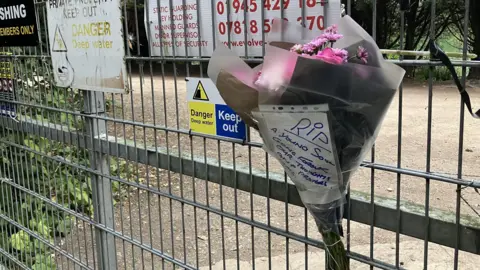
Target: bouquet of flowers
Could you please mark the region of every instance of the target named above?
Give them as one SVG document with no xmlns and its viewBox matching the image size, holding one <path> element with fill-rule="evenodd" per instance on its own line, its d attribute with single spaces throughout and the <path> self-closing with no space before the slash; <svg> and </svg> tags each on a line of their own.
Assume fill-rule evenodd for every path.
<svg viewBox="0 0 480 270">
<path fill-rule="evenodd" d="M 264 148 L 280 162 L 288 176 L 294 183 L 304 204 L 313 216 L 325 243 L 329 269 L 348 269 L 347 257 L 341 238 L 343 231 L 341 226 L 348 187 L 352 174 L 359 166 L 365 155 L 373 146 L 385 114 L 405 73 L 403 69 L 384 60 L 374 40 L 354 21 L 348 16 L 343 16 L 338 25 L 332 25 L 322 32 L 316 32 L 283 20 L 275 19 L 265 47 L 264 63 L 252 69 L 229 49 L 224 46 L 218 46 L 209 62 L 208 75 L 216 85 L 223 99 L 245 122 L 258 131 L 264 142 Z"/>
</svg>

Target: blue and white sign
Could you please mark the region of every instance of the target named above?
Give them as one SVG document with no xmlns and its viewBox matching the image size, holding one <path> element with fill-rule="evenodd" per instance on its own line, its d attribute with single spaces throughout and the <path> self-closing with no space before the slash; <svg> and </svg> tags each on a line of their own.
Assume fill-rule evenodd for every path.
<svg viewBox="0 0 480 270">
<path fill-rule="evenodd" d="M 208 78 L 187 78 L 187 99 L 190 118 L 189 122 L 190 130 L 193 132 L 222 137 L 242 140 L 246 140 L 247 128 L 245 123 L 230 107 L 226 105 L 214 83 Z"/>
<path fill-rule="evenodd" d="M 229 107 L 226 105 L 215 104 L 216 116 L 216 132 L 218 136 L 234 138 L 243 139 L 246 137 L 246 125 L 240 117 Z"/>
</svg>

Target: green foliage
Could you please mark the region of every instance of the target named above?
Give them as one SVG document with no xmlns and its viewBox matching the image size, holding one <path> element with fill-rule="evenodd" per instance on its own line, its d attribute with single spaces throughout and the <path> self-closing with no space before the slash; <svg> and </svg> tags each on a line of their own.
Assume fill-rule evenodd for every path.
<svg viewBox="0 0 480 270">
<path fill-rule="evenodd" d="M 55 244 L 54 240 L 68 235 L 76 222 L 76 218 L 66 213 L 61 207 L 73 210 L 80 214 L 92 217 L 94 213 L 92 198 L 92 190 L 91 175 L 80 167 L 90 168 L 89 155 L 87 150 L 34 135 L 1 128 L 0 134 L 0 248 L 8 252 L 33 270 L 56 269 L 52 248 L 48 246 Z M 18 114 L 40 122 L 58 124 L 71 131 L 80 133 L 84 131 L 83 119 L 73 113 L 81 111 L 83 106 L 82 92 L 76 89 L 57 88 L 53 84 L 52 66 L 49 60 L 36 57 L 28 58 L 23 57 L 14 59 L 17 99 L 29 105 L 17 107 Z M 112 175 L 127 179 L 135 179 L 133 166 L 127 162 L 112 158 L 110 163 Z M 123 186 L 114 181 L 112 189 L 120 195 Z M 24 51 L 14 48 L 13 53 L 24 55 L 32 51 Z M 23 189 L 34 192 L 35 196 L 22 190 Z"/>
<path fill-rule="evenodd" d="M 435 67 L 432 71 L 432 79 L 435 81 L 446 81 L 453 80 L 453 78 L 450 72 L 447 68 L 442 66 L 443 67 Z M 430 76 L 429 71 L 429 67 L 421 67 L 416 69 L 415 74 L 415 79 L 422 80 L 429 80 Z M 462 75 L 462 68 L 460 67 L 455 67 L 456 72 L 459 77 Z M 469 69 L 467 67 L 467 71 L 466 75 L 468 75 L 468 73 Z"/>
<path fill-rule="evenodd" d="M 123 159 L 111 158 L 110 161 L 110 174 L 119 178 L 132 182 L 137 181 L 143 183 L 146 179 L 136 177 L 136 170 L 135 165 Z M 116 195 L 116 199 L 120 198 L 123 196 L 127 195 L 125 191 L 127 190 L 127 184 L 122 183 L 117 181 L 112 181 L 112 189 L 115 195 Z"/>
<path fill-rule="evenodd" d="M 30 240 L 30 236 L 24 231 L 20 231 L 17 233 L 13 234 L 10 238 L 10 243 L 12 247 L 13 248 L 19 251 L 23 252 L 27 252 L 31 251 L 34 247 L 32 242 Z"/>
<path fill-rule="evenodd" d="M 0 168 L 0 177 L 12 180 L 12 185 L 5 182 L 0 184 L 0 213 L 30 230 L 33 236 L 4 220 L 0 218 L 0 237 L 9 239 L 0 243 L 9 243 L 3 249 L 8 250 L 14 254 L 27 265 L 40 269 L 51 266 L 45 263 L 36 263 L 37 254 L 44 257 L 52 255 L 52 250 L 45 242 L 53 244 L 54 237 L 62 237 L 67 235 L 75 223 L 75 218 L 67 214 L 61 209 L 51 204 L 60 205 L 86 215 L 93 216 L 92 185 L 89 173 L 71 166 L 70 163 L 89 168 L 88 152 L 84 149 L 69 146 L 40 137 L 20 133 L 12 134 L 4 130 L 0 130 L 0 139 L 9 143 L 0 145 L 0 154 L 3 164 Z M 110 163 L 111 175 L 120 177 L 124 179 L 134 179 L 134 170 L 133 165 L 123 160 L 111 158 Z M 40 195 L 40 198 L 21 191 L 11 185 L 21 186 Z M 114 180 L 112 188 L 115 193 L 120 194 L 123 186 Z M 43 241 L 35 238 L 40 237 Z"/>
</svg>

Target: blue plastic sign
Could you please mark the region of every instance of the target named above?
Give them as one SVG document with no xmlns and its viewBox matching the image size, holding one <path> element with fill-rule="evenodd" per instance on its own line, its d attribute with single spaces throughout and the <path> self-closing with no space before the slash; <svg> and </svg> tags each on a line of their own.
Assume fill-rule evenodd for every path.
<svg viewBox="0 0 480 270">
<path fill-rule="evenodd" d="M 221 97 L 214 83 L 209 78 L 187 78 L 187 93 L 189 116 L 189 127 L 192 132 L 228 138 L 246 140 L 247 128 L 245 122 L 227 105 Z"/>
<path fill-rule="evenodd" d="M 216 118 L 216 132 L 218 136 L 233 138 L 241 139 L 245 139 L 246 130 L 246 126 L 242 119 L 229 107 L 226 105 L 215 104 Z"/>
</svg>

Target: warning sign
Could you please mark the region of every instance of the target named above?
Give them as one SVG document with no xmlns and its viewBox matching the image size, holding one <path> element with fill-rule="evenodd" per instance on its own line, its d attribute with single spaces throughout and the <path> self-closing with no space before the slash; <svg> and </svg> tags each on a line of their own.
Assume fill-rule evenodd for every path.
<svg viewBox="0 0 480 270">
<path fill-rule="evenodd" d="M 56 86 L 103 92 L 124 93 L 127 85 L 126 67 L 124 59 L 125 55 L 125 45 L 123 37 L 122 11 L 120 7 L 123 5 L 120 0 L 60 0 L 50 0 L 46 6 L 49 37 L 54 79 Z"/>
<path fill-rule="evenodd" d="M 54 37 L 54 39 L 52 51 L 55 52 L 67 52 L 67 48 L 65 42 L 58 26 L 57 24 Z"/>
<path fill-rule="evenodd" d="M 195 132 L 207 134 L 212 135 L 216 135 L 215 115 L 214 111 L 216 106 L 213 104 L 198 102 L 189 102 L 190 120 L 190 129 Z"/>
<path fill-rule="evenodd" d="M 201 81 L 199 79 L 199 81 L 196 88 L 193 99 L 198 100 L 209 101 L 208 95 L 206 94 L 205 90 Z"/>
<path fill-rule="evenodd" d="M 240 117 L 229 107 L 225 103 L 221 97 L 215 85 L 210 79 L 198 78 L 187 78 L 187 84 L 188 106 L 190 119 L 189 123 L 191 132 L 193 132 L 229 138 L 244 140 L 246 137 L 246 125 Z"/>
</svg>

